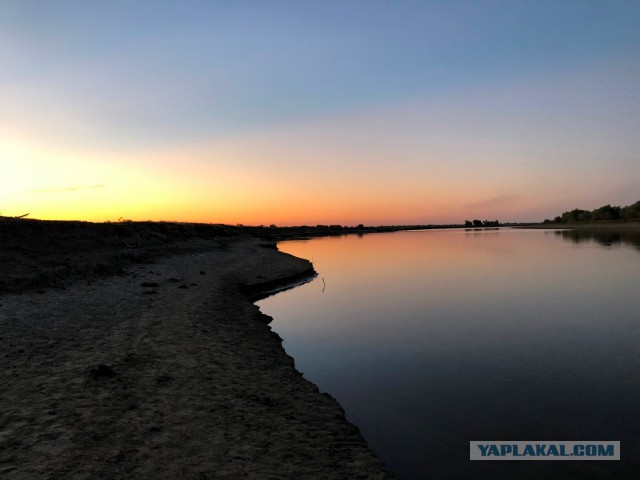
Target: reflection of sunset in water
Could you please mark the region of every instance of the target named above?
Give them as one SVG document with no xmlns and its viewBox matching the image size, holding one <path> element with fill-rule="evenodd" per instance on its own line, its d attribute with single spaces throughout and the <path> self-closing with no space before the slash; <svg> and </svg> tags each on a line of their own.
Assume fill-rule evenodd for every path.
<svg viewBox="0 0 640 480">
<path fill-rule="evenodd" d="M 284 340 L 284 346 L 306 377 L 336 397 L 345 408 L 348 418 L 359 426 L 369 444 L 402 479 L 441 478 L 592 478 L 593 467 L 576 465 L 515 465 L 503 466 L 469 465 L 469 440 L 475 439 L 619 438 L 629 451 L 640 451 L 636 426 L 639 389 L 637 380 L 640 297 L 636 294 L 640 278 L 640 252 L 629 236 L 625 242 L 611 243 L 622 234 L 509 229 L 475 230 L 454 229 L 324 238 L 279 243 L 280 250 L 312 260 L 320 276 L 311 282 L 258 302 L 261 309 L 275 319 L 271 326 Z M 638 458 L 606 468 L 617 478 L 634 478 Z"/>
</svg>

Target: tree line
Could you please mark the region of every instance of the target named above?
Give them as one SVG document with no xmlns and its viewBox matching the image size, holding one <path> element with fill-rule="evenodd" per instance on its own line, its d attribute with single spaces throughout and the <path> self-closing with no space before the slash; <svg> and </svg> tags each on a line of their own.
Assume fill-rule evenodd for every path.
<svg viewBox="0 0 640 480">
<path fill-rule="evenodd" d="M 587 223 L 591 222 L 640 221 L 640 201 L 634 202 L 634 204 L 622 207 L 620 206 L 612 206 L 608 204 L 591 211 L 579 209 L 575 209 L 565 212 L 551 220 L 546 218 L 543 223 L 565 224 L 568 223 Z"/>
<path fill-rule="evenodd" d="M 474 219 L 473 221 L 467 220 L 466 219 L 464 223 L 465 227 L 495 227 L 500 226 L 500 222 L 497 220 L 484 220 Z"/>
</svg>

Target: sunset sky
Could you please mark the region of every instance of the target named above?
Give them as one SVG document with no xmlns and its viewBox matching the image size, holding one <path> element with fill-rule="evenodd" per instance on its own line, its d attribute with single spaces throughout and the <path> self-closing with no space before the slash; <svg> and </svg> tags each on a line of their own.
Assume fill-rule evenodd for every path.
<svg viewBox="0 0 640 480">
<path fill-rule="evenodd" d="M 508 221 L 539 221 L 576 207 L 592 209 L 607 203 L 625 205 L 640 200 L 640 1 L 551 0 L 511 1 L 170 1 L 2 0 L 0 7 L 0 215 L 48 219 L 115 220 L 120 218 L 254 224 L 397 224 L 456 223 L 475 218 Z"/>
</svg>

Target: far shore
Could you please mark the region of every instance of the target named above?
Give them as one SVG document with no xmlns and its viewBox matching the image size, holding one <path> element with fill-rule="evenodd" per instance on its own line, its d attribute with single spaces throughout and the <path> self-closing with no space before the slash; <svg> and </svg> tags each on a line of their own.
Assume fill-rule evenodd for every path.
<svg viewBox="0 0 640 480">
<path fill-rule="evenodd" d="M 472 229 L 492 229 L 504 227 L 538 229 L 601 231 L 622 230 L 630 232 L 640 230 L 640 222 L 546 223 L 508 223 L 497 226 L 471 226 L 459 224 L 441 225 L 346 226 L 334 225 L 299 226 L 293 227 L 228 225 L 167 222 L 136 222 L 128 221 L 97 223 L 77 221 L 48 221 L 0 216 L 0 268 L 3 274 L 0 278 L 0 294 L 9 292 L 16 293 L 66 287 L 81 279 L 94 279 L 123 274 L 128 267 L 144 264 L 175 254 L 192 253 L 209 249 L 213 240 L 218 248 L 241 237 L 259 238 L 274 245 L 277 241 L 305 239 L 325 236 L 358 235 L 414 230 L 425 230 L 449 228 Z"/>
</svg>

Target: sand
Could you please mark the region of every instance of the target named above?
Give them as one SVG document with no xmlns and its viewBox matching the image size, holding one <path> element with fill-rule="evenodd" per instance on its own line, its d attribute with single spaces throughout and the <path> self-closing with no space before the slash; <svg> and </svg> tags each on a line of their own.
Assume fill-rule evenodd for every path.
<svg viewBox="0 0 640 480">
<path fill-rule="evenodd" d="M 348 422 L 339 403 L 303 378 L 268 324 L 269 320 L 238 287 L 242 285 L 255 296 L 264 286 L 270 288 L 311 273 L 311 263 L 262 246 L 259 239 L 239 238 L 211 244 L 206 251 L 183 253 L 149 264 L 125 265 L 118 276 L 76 278 L 66 289 L 48 288 L 0 294 L 0 476 L 4 479 L 375 479 L 393 478 L 367 446 L 356 428 Z"/>
</svg>

